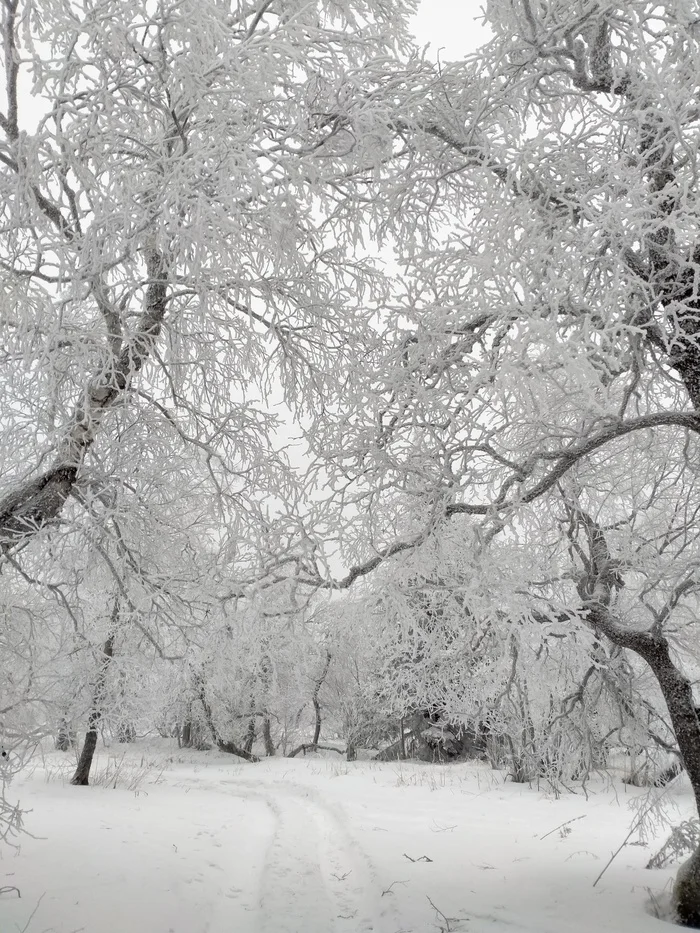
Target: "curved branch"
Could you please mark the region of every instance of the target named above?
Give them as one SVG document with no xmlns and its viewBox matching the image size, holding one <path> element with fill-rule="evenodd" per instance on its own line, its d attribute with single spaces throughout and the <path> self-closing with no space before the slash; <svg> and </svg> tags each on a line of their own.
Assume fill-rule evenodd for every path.
<svg viewBox="0 0 700 933">
<path fill-rule="evenodd" d="M 617 422 L 578 444 L 574 444 L 563 451 L 538 455 L 538 459 L 559 460 L 556 464 L 534 487 L 518 496 L 497 505 L 474 505 L 463 503 L 450 503 L 446 508 L 446 515 L 461 514 L 485 515 L 495 511 L 502 511 L 519 504 L 527 504 L 537 499 L 550 489 L 574 465 L 608 443 L 640 430 L 666 426 L 677 426 L 700 434 L 700 415 L 690 412 L 659 412 L 624 421 Z M 523 466 L 521 472 L 527 472 Z"/>
<path fill-rule="evenodd" d="M 447 503 L 442 514 L 446 518 L 461 514 L 496 517 L 520 505 L 531 503 L 549 491 L 565 473 L 580 461 L 602 447 L 633 432 L 660 427 L 675 426 L 700 434 L 700 414 L 689 412 L 658 412 L 612 424 L 580 443 L 574 444 L 562 451 L 540 454 L 537 459 L 558 461 L 548 473 L 530 489 L 507 499 L 486 504 L 470 503 Z M 378 551 L 374 557 L 363 563 L 352 567 L 346 576 L 339 579 L 324 580 L 320 577 L 303 579 L 304 584 L 320 589 L 340 590 L 349 588 L 359 579 L 370 574 L 388 559 L 406 551 L 412 550 L 425 543 L 434 528 L 432 524 L 422 532 L 409 539 L 394 542 Z M 524 467 L 517 467 L 517 474 L 512 479 L 512 483 L 521 482 L 533 469 Z"/>
</svg>

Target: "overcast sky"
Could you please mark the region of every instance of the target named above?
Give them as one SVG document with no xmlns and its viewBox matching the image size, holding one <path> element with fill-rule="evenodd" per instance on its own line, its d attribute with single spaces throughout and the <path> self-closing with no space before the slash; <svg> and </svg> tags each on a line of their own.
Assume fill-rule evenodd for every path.
<svg viewBox="0 0 700 933">
<path fill-rule="evenodd" d="M 422 0 L 418 14 L 414 21 L 414 31 L 420 43 L 424 45 L 430 43 L 431 58 L 436 58 L 438 49 L 442 49 L 439 57 L 444 60 L 458 60 L 487 40 L 486 30 L 482 24 L 484 0 Z"/>
</svg>

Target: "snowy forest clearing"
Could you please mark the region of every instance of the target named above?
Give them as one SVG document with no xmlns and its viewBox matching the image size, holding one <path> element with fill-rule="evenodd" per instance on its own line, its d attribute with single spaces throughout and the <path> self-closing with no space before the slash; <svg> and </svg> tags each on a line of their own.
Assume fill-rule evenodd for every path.
<svg viewBox="0 0 700 933">
<path fill-rule="evenodd" d="M 674 817 L 700 813 L 700 28 L 697 0 L 491 0 L 422 7 L 454 35 L 468 31 L 471 51 L 452 63 L 413 32 L 418 0 L 5 0 L 0 6 L 0 792 L 1 931 L 105 931 L 357 931 L 645 929 L 670 876 L 649 873 L 617 757 L 625 753 L 630 784 L 663 787 L 683 769 L 692 792 Z M 673 917 L 700 931 L 700 822 L 678 826 L 693 853 L 673 882 Z M 108 762 L 110 781 L 91 772 L 97 739 L 128 744 L 137 736 L 178 736 L 178 748 L 218 749 L 227 759 L 144 746 Z M 386 766 L 288 760 L 335 741 L 346 750 L 376 748 Z M 26 773 L 37 744 L 79 752 L 78 763 L 49 754 L 41 769 Z M 16 858 L 16 791 L 33 812 Z M 445 770 L 388 761 L 489 761 Z"/>
<path fill-rule="evenodd" d="M 429 933 L 443 931 L 558 933 L 658 933 L 668 926 L 647 912 L 650 896 L 662 902 L 676 868 L 650 871 L 643 868 L 669 833 L 662 825 L 650 836 L 635 831 L 595 888 L 592 884 L 650 800 L 661 795 L 675 822 L 692 812 L 692 796 L 685 784 L 670 791 L 637 789 L 612 780 L 590 782 L 585 791 L 556 796 L 548 789 L 512 784 L 483 764 L 431 765 L 416 763 L 273 758 L 248 766 L 218 753 L 181 751 L 166 742 L 101 751 L 96 777 L 110 764 L 116 786 L 70 787 L 73 760 L 54 752 L 13 790 L 28 810 L 27 828 L 41 838 L 22 837 L 16 854 L 6 849 L 0 863 L 0 887 L 17 886 L 22 898 L 9 891 L 0 896 L 1 933 L 329 933 Z"/>
</svg>

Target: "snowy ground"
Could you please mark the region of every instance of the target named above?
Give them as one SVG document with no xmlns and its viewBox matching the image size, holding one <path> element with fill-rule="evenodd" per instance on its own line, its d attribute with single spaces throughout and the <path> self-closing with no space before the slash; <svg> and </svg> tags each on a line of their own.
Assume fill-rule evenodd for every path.
<svg viewBox="0 0 700 933">
<path fill-rule="evenodd" d="M 165 743 L 127 750 L 114 786 L 70 787 L 70 757 L 53 752 L 32 774 L 10 788 L 28 810 L 26 827 L 39 838 L 23 838 L 19 849 L 0 851 L 0 885 L 20 888 L 0 895 L 0 933 L 413 933 L 592 933 L 659 933 L 673 929 L 647 912 L 651 895 L 662 900 L 674 870 L 648 871 L 643 866 L 668 833 L 664 826 L 643 846 L 636 831 L 594 888 L 593 882 L 634 824 L 644 792 L 610 781 L 588 785 L 588 797 L 504 783 L 502 776 L 481 765 L 434 766 L 415 763 L 376 763 L 317 759 L 273 759 L 247 766 L 220 754 L 182 752 Z M 691 813 L 690 795 L 682 788 L 666 795 L 674 821 Z M 102 751 L 96 770 L 114 769 L 125 747 Z"/>
</svg>

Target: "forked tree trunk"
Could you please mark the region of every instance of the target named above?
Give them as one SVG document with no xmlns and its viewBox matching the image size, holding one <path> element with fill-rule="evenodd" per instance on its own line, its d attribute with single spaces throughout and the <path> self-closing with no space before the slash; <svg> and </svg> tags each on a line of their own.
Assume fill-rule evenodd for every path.
<svg viewBox="0 0 700 933">
<path fill-rule="evenodd" d="M 88 719 L 88 726 L 85 739 L 79 760 L 73 777 L 70 783 L 79 786 L 87 786 L 89 782 L 89 776 L 96 747 L 98 734 L 98 726 L 102 716 L 106 681 L 113 654 L 115 636 L 114 632 L 110 632 L 103 646 L 100 665 L 94 687 L 92 704 Z"/>
</svg>

